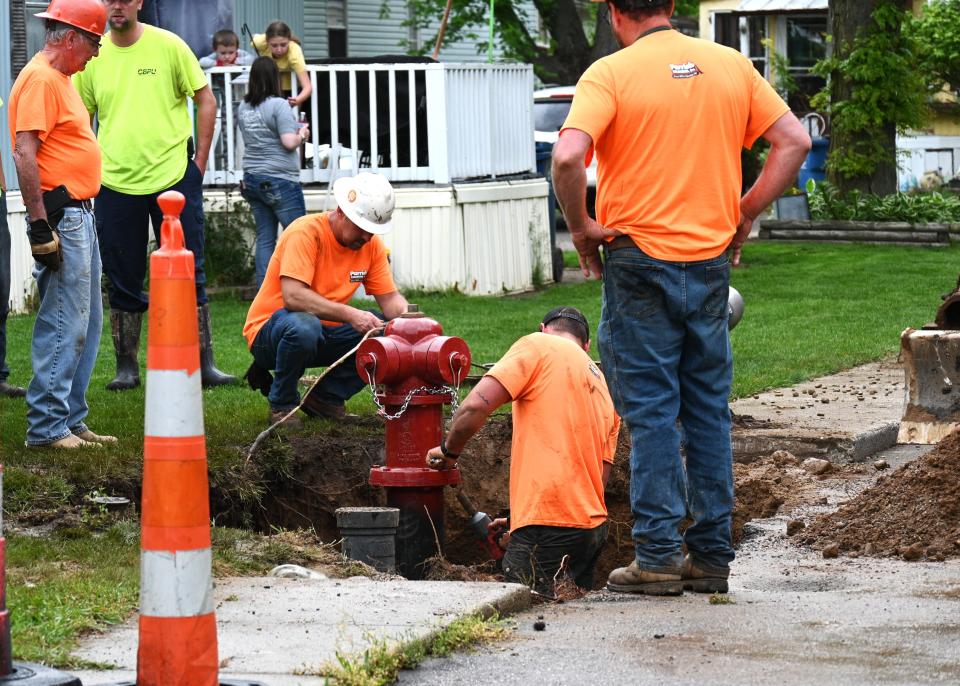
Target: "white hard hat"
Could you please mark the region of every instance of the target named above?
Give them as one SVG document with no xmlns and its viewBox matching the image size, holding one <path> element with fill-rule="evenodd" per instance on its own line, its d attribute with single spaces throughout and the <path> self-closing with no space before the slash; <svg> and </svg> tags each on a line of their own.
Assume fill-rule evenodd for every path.
<svg viewBox="0 0 960 686">
<path fill-rule="evenodd" d="M 395 198 L 393 189 L 389 181 L 383 175 L 367 172 L 362 172 L 354 176 L 337 179 L 334 184 L 334 195 L 338 206 L 349 219 L 361 229 L 372 234 L 387 234 L 392 228 L 392 216 L 395 206 Z"/>
<path fill-rule="evenodd" d="M 729 286 L 728 303 L 729 318 L 728 321 L 728 329 L 731 330 L 737 325 L 742 318 L 744 313 L 745 304 L 742 296 L 736 288 Z"/>
</svg>

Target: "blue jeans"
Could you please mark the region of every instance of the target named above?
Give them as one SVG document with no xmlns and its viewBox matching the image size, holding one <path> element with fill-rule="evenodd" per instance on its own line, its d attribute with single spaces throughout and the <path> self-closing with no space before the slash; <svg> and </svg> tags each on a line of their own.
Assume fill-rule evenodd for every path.
<svg viewBox="0 0 960 686">
<path fill-rule="evenodd" d="M 98 351 L 103 319 L 100 285 L 101 263 L 93 213 L 73 207 L 67 208 L 57 228 L 60 237 L 63 261 L 57 272 L 35 263 L 34 273 L 40 296 L 40 304 L 34 327 L 31 351 L 31 359 L 34 374 L 27 389 L 28 419 L 27 441 L 28 445 L 44 445 L 86 430 L 85 419 L 89 410 L 85 397 Z"/>
<path fill-rule="evenodd" d="M 108 278 L 108 295 L 111 309 L 126 312 L 145 312 L 148 307 L 148 295 L 143 290 L 147 269 L 148 224 L 152 224 L 156 241 L 159 246 L 162 214 L 156 199 L 161 192 L 145 195 L 134 195 L 118 192 L 102 186 L 95 203 L 96 222 L 104 270 Z M 185 197 L 186 203 L 180 217 L 186 248 L 194 253 L 197 305 L 206 304 L 204 260 L 204 222 L 202 176 L 193 160 L 188 160 L 183 178 L 168 189 L 181 192 Z"/>
<path fill-rule="evenodd" d="M 347 324 L 326 326 L 314 315 L 303 312 L 294 312 L 281 308 L 275 312 L 258 333 L 251 348 L 255 362 L 262 368 L 274 371 L 274 378 L 268 398 L 272 410 L 288 410 L 298 406 L 300 399 L 297 384 L 306 369 L 310 367 L 329 366 L 358 343 L 363 336 Z M 367 382 L 357 374 L 354 354 L 329 373 L 318 385 L 314 392 L 319 399 L 334 405 L 342 404 L 365 386 Z M 382 319 L 381 312 L 373 312 Z"/>
<path fill-rule="evenodd" d="M 256 222 L 256 237 L 254 258 L 257 289 L 261 286 L 277 243 L 277 228 L 278 222 L 284 229 L 294 220 L 306 214 L 304 196 L 300 183 L 279 178 L 251 173 L 245 173 L 243 179 L 243 188 L 241 194 L 250 204 Z"/>
<path fill-rule="evenodd" d="M 728 315 L 729 264 L 726 255 L 700 262 L 676 263 L 653 259 L 634 247 L 608 251 L 604 269 L 602 314 L 598 332 L 600 355 L 615 407 L 629 428 L 631 437 L 631 504 L 635 522 L 632 530 L 638 566 L 651 571 L 671 571 L 682 562 L 681 541 L 695 561 L 725 569 L 734 558 L 731 537 L 733 494 L 731 424 L 728 400 L 731 389 L 733 365 L 727 325 Z M 681 536 L 677 528 L 687 514 L 694 522 Z M 685 465 L 681 455 L 681 429 L 684 435 Z"/>
<path fill-rule="evenodd" d="M 6 192 L 0 192 L 0 382 L 5 381 L 9 376 L 10 371 L 6 361 L 6 324 L 9 311 L 11 268 L 11 239 L 8 228 L 7 215 Z"/>
</svg>

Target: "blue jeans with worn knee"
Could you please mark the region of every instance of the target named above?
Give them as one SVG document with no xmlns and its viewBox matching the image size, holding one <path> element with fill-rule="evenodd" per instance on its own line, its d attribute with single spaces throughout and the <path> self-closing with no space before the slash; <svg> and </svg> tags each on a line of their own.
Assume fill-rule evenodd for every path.
<svg viewBox="0 0 960 686">
<path fill-rule="evenodd" d="M 275 312 L 258 333 L 251 348 L 255 362 L 261 367 L 274 371 L 274 378 L 268 398 L 272 410 L 288 410 L 298 406 L 300 399 L 297 383 L 306 369 L 312 367 L 329 366 L 361 341 L 362 336 L 348 324 L 326 326 L 317 316 L 303 312 L 295 312 L 282 308 Z M 355 354 L 332 370 L 318 385 L 314 392 L 321 401 L 336 405 L 342 404 L 365 386 L 367 382 L 356 372 Z M 381 312 L 373 311 L 378 317 L 383 318 Z"/>
<path fill-rule="evenodd" d="M 261 286 L 277 243 L 277 228 L 278 222 L 284 229 L 294 220 L 306 214 L 304 196 L 300 183 L 272 176 L 249 173 L 244 173 L 242 195 L 250 204 L 256 222 L 256 235 L 254 259 L 257 289 Z"/>
<path fill-rule="evenodd" d="M 682 562 L 681 543 L 686 543 L 690 555 L 697 562 L 725 569 L 734 558 L 731 537 L 733 494 L 731 423 L 728 404 L 733 368 L 727 325 L 728 315 L 729 263 L 726 255 L 699 262 L 679 263 L 657 260 L 634 248 L 607 251 L 604 273 L 603 304 L 598 334 L 600 354 L 615 407 L 629 428 L 631 437 L 631 504 L 635 521 L 633 531 L 638 566 L 651 571 L 672 571 Z M 677 527 L 687 515 L 694 521 L 681 537 Z M 685 463 L 681 455 L 681 430 L 684 437 Z"/>
<path fill-rule="evenodd" d="M 101 263 L 94 214 L 79 208 L 67 207 L 57 229 L 60 238 L 63 260 L 57 272 L 36 263 L 33 273 L 38 285 L 40 304 L 34 327 L 31 351 L 33 375 L 27 390 L 28 420 L 27 441 L 28 445 L 45 445 L 88 429 L 84 422 L 89 409 L 85 397 L 98 351 L 103 319 L 100 285 L 101 279 Z"/>
</svg>

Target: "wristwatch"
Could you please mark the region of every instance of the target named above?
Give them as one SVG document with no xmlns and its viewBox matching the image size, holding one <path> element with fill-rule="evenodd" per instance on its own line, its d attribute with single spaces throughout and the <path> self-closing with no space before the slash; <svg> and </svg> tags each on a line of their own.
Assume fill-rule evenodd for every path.
<svg viewBox="0 0 960 686">
<path fill-rule="evenodd" d="M 445 440 L 441 440 L 440 449 L 441 453 L 445 458 L 450 459 L 455 461 L 459 458 L 460 454 L 451 452 L 446 448 Z"/>
</svg>

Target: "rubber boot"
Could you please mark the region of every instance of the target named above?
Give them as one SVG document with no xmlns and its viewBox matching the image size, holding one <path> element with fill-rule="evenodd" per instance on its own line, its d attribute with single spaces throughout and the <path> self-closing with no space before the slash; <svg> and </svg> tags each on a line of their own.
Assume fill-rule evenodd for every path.
<svg viewBox="0 0 960 686">
<path fill-rule="evenodd" d="M 142 313 L 111 310 L 110 318 L 112 337 L 116 354 L 116 377 L 105 386 L 107 390 L 118 391 L 129 390 L 140 385 L 138 356 L 140 335 L 142 319 Z"/>
<path fill-rule="evenodd" d="M 208 388 L 237 383 L 239 378 L 220 371 L 215 365 L 210 322 L 209 306 L 205 304 L 197 307 L 200 345 L 201 378 L 203 387 Z"/>
</svg>

